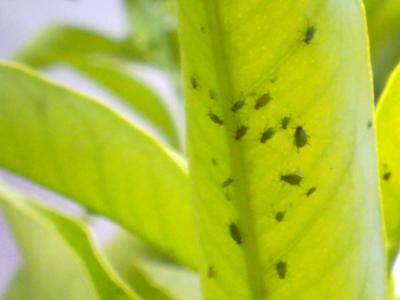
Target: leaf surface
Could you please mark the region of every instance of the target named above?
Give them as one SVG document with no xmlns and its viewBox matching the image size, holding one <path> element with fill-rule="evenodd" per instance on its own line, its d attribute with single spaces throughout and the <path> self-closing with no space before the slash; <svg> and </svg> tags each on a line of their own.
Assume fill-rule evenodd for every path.
<svg viewBox="0 0 400 300">
<path fill-rule="evenodd" d="M 30 70 L 8 63 L 0 63 L 0 166 L 39 183 L 80 203 L 97 213 L 105 215 L 160 249 L 168 256 L 192 267 L 197 264 L 196 243 L 186 170 L 180 158 L 155 140 L 101 103 L 46 80 Z"/>
<path fill-rule="evenodd" d="M 366 28 L 360 1 L 351 0 L 262 1 L 180 0 L 179 11 L 187 113 L 190 174 L 193 182 L 203 251 L 202 280 L 205 297 L 211 299 L 385 299 L 384 250 L 378 199 L 374 132 L 370 125 L 373 114 L 373 95 L 369 67 Z"/>
</svg>

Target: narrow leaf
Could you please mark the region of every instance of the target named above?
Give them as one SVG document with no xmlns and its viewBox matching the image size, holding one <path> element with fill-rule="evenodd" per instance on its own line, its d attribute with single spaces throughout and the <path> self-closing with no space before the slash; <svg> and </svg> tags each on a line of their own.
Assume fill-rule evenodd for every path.
<svg viewBox="0 0 400 300">
<path fill-rule="evenodd" d="M 11 225 L 25 258 L 25 269 L 28 275 L 21 275 L 20 279 L 29 285 L 30 299 L 46 300 L 59 299 L 80 299 L 84 300 L 91 299 L 138 299 L 108 267 L 96 251 L 89 239 L 89 235 L 80 224 L 68 218 L 51 211 L 30 199 L 25 198 L 2 187 L 0 191 L 0 202 Z M 14 293 L 14 298 L 19 295 Z"/>
<path fill-rule="evenodd" d="M 355 0 L 264 1 L 180 0 L 179 8 L 184 76 L 187 101 L 188 142 L 191 177 L 194 182 L 199 224 L 205 261 L 202 265 L 202 279 L 206 299 L 385 299 L 384 250 L 378 199 L 374 132 L 371 128 L 373 95 L 369 67 L 366 28 L 361 3 Z"/>
<path fill-rule="evenodd" d="M 46 186 L 84 205 L 93 211 L 107 216 L 160 249 L 167 255 L 191 267 L 196 264 L 196 241 L 192 221 L 192 210 L 189 198 L 186 170 L 179 158 L 152 138 L 120 116 L 96 101 L 48 81 L 32 71 L 10 63 L 0 63 L 0 166 Z"/>
</svg>

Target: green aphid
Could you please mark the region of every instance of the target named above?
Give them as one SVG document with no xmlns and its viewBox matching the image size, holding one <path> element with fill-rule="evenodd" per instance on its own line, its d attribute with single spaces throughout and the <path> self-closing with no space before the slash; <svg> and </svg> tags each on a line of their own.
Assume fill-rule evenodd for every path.
<svg viewBox="0 0 400 300">
<path fill-rule="evenodd" d="M 306 192 L 306 196 L 309 197 L 316 191 L 316 187 L 312 187 Z"/>
<path fill-rule="evenodd" d="M 283 181 L 288 184 L 294 186 L 299 186 L 303 178 L 300 175 L 293 173 L 289 174 L 285 174 L 280 176 L 280 180 Z"/>
<path fill-rule="evenodd" d="M 224 123 L 224 122 L 220 117 L 215 114 L 211 112 L 210 111 L 208 115 L 211 120 L 215 123 L 219 125 L 223 125 Z"/>
<path fill-rule="evenodd" d="M 284 130 L 286 130 L 291 121 L 291 118 L 287 116 L 286 116 L 282 118 L 281 121 L 281 128 Z"/>
<path fill-rule="evenodd" d="M 198 83 L 197 79 L 193 76 L 190 78 L 191 87 L 194 89 L 198 89 L 199 86 Z"/>
<path fill-rule="evenodd" d="M 284 261 L 280 261 L 276 264 L 275 268 L 276 266 L 276 271 L 280 279 L 284 279 L 286 277 L 287 269 L 287 265 Z"/>
<path fill-rule="evenodd" d="M 315 35 L 316 29 L 314 26 L 309 26 L 307 30 L 304 38 L 304 42 L 307 44 L 310 44 L 312 40 L 313 40 Z"/>
<path fill-rule="evenodd" d="M 223 182 L 221 183 L 221 187 L 224 188 L 225 188 L 231 185 L 233 182 L 234 181 L 233 178 L 230 177 L 228 178 Z"/>
<path fill-rule="evenodd" d="M 299 149 L 307 145 L 308 143 L 308 136 L 305 130 L 302 126 L 298 126 L 295 131 L 294 136 L 294 142 L 295 146 Z"/>
<path fill-rule="evenodd" d="M 244 125 L 241 126 L 236 130 L 235 137 L 236 140 L 240 140 L 247 132 L 248 131 L 248 127 Z"/>
<path fill-rule="evenodd" d="M 261 143 L 265 143 L 272 138 L 275 134 L 275 129 L 271 128 L 269 128 L 265 130 L 262 134 L 260 140 Z"/>
<path fill-rule="evenodd" d="M 264 93 L 266 94 L 261 95 L 257 100 L 254 106 L 255 109 L 258 110 L 267 105 L 272 99 L 272 98 L 269 93 Z"/>
<path fill-rule="evenodd" d="M 243 244 L 242 243 L 242 238 L 238 227 L 235 223 L 231 223 L 229 226 L 229 230 L 231 238 L 239 245 Z"/>
<path fill-rule="evenodd" d="M 277 222 L 281 222 L 283 221 L 285 216 L 285 212 L 284 211 L 280 211 L 275 214 L 275 218 Z"/>
<path fill-rule="evenodd" d="M 244 107 L 245 103 L 245 101 L 243 100 L 239 100 L 237 101 L 232 105 L 231 110 L 232 112 L 236 112 L 242 108 Z"/>
</svg>

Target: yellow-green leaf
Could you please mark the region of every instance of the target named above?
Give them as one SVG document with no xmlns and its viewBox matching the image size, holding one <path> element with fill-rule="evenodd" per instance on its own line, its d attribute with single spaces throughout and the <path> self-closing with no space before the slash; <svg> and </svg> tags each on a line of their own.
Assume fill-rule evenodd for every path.
<svg viewBox="0 0 400 300">
<path fill-rule="evenodd" d="M 384 210 L 384 217 L 386 229 L 387 239 L 386 249 L 388 254 L 389 267 L 392 267 L 400 246 L 400 167 L 399 163 L 400 155 L 400 133 L 399 129 L 400 123 L 400 66 L 395 70 L 379 102 L 376 113 L 376 123 L 378 138 L 379 164 L 380 178 L 382 198 L 382 202 Z"/>
<path fill-rule="evenodd" d="M 186 170 L 180 158 L 144 132 L 99 102 L 48 81 L 28 69 L 9 63 L 0 63 L 0 166 L 28 178 L 68 197 L 84 205 L 93 211 L 109 217 L 163 251 L 167 255 L 189 266 L 195 266 L 197 257 L 196 243 Z"/>
<path fill-rule="evenodd" d="M 205 297 L 211 299 L 372 299 L 385 299 L 384 250 L 378 199 L 374 132 L 371 126 L 373 97 L 369 66 L 366 28 L 361 3 L 355 0 L 262 1 L 258 0 L 179 0 L 179 12 L 187 113 L 190 172 L 193 181 L 203 250 L 202 275 Z"/>
<path fill-rule="evenodd" d="M 4 210 L 7 218 L 12 228 L 15 237 L 23 253 L 26 275 L 19 278 L 28 286 L 19 288 L 29 288 L 29 299 L 38 300 L 68 300 L 73 299 L 77 300 L 118 299 L 122 300 L 139 299 L 111 270 L 94 248 L 87 232 L 81 224 L 73 220 L 48 209 L 31 199 L 25 198 L 1 186 L 0 191 L 0 205 Z M 18 299 L 18 294 L 13 293 L 8 296 Z"/>
</svg>

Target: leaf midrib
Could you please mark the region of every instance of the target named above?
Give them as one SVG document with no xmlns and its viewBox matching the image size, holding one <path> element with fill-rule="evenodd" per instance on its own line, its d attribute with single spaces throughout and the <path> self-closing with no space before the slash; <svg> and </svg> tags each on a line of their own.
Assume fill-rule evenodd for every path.
<svg viewBox="0 0 400 300">
<path fill-rule="evenodd" d="M 263 272 L 259 252 L 258 242 L 254 223 L 252 220 L 250 201 L 250 194 L 248 189 L 247 178 L 244 165 L 243 151 L 242 146 L 232 139 L 231 132 L 240 126 L 239 119 L 229 112 L 229 101 L 234 99 L 233 88 L 230 69 L 225 50 L 224 38 L 219 14 L 220 10 L 218 1 L 212 0 L 208 0 L 204 2 L 205 20 L 208 24 L 210 39 L 210 45 L 217 82 L 216 83 L 223 101 L 221 104 L 222 113 L 226 123 L 224 129 L 227 139 L 229 154 L 229 163 L 232 178 L 235 180 L 232 204 L 236 209 L 238 217 L 238 225 L 242 233 L 243 241 L 242 245 L 245 257 L 245 264 L 247 271 L 247 280 L 250 294 L 253 299 L 261 299 L 263 291 L 262 276 Z"/>
</svg>

